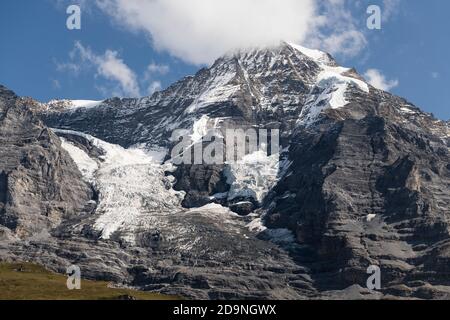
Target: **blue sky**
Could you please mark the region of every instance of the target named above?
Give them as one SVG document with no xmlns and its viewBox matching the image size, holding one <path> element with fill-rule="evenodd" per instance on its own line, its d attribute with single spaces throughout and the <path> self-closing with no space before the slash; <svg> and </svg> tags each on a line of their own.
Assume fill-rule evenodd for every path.
<svg viewBox="0 0 450 320">
<path fill-rule="evenodd" d="M 0 82 L 23 96 L 30 96 L 42 101 L 60 98 L 98 100 L 114 95 L 147 95 L 156 89 L 163 88 L 186 75 L 193 74 L 213 57 L 220 49 L 246 42 L 250 39 L 268 40 L 261 31 L 250 30 L 234 37 L 232 23 L 245 30 L 247 24 L 239 25 L 240 21 L 224 20 L 227 24 L 221 25 L 220 17 L 209 20 L 204 17 L 192 16 L 190 20 L 180 15 L 193 15 L 188 8 L 177 9 L 151 7 L 157 13 L 146 15 L 147 6 L 137 13 L 130 4 L 138 0 L 130 0 L 124 4 L 123 0 L 103 0 L 110 5 L 99 7 L 94 5 L 94 1 L 82 1 L 82 30 L 70 30 L 66 29 L 66 6 L 81 1 L 49 0 L 1 0 L 0 5 L 0 36 L 2 40 L 0 51 Z M 450 41 L 448 35 L 450 28 L 450 2 L 445 0 L 379 0 L 375 1 L 355 0 L 350 4 L 343 0 L 333 0 L 334 6 L 321 7 L 322 29 L 311 36 L 302 36 L 302 42 L 319 46 L 333 52 L 338 61 L 345 66 L 354 67 L 363 75 L 370 69 L 376 69 L 383 86 L 391 87 L 390 91 L 403 97 L 441 119 L 450 120 L 450 65 L 447 60 L 450 55 Z M 369 30 L 365 27 L 367 16 L 366 9 L 369 4 L 378 4 L 383 10 L 382 30 Z M 356 48 L 339 44 L 336 35 L 351 29 L 359 38 L 359 43 L 353 43 Z M 315 0 L 306 0 L 298 7 L 300 20 L 318 22 L 317 16 L 310 12 L 307 4 Z M 292 27 L 286 23 L 275 30 L 274 38 Z M 192 29 L 192 21 L 201 21 L 207 30 Z M 299 35 L 312 31 L 305 25 L 297 25 Z M 242 12 L 253 12 L 252 7 L 243 5 Z M 167 19 L 161 18 L 158 9 L 168 13 Z M 198 12 L 198 8 L 193 7 L 191 12 Z M 265 11 L 257 11 L 260 16 Z"/>
</svg>

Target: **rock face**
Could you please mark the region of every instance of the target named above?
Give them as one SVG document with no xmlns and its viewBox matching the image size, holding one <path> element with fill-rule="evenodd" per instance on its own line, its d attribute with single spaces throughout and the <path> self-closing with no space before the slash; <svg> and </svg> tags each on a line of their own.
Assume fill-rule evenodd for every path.
<svg viewBox="0 0 450 320">
<path fill-rule="evenodd" d="M 89 186 L 82 182 L 81 176 L 75 164 L 68 154 L 61 147 L 58 137 L 42 124 L 29 108 L 22 106 L 19 98 L 12 92 L 0 86 L 0 224 L 11 230 L 19 237 L 24 237 L 56 227 L 65 219 L 78 214 L 83 211 L 84 207 L 91 198 L 92 192 Z"/>
<path fill-rule="evenodd" d="M 404 294 L 408 295 L 424 283 L 448 285 L 450 266 L 448 258 L 450 199 L 447 190 L 450 185 L 449 156 L 446 142 L 432 132 L 436 127 L 432 118 L 422 118 L 423 114 L 412 116 L 407 123 L 400 121 L 394 104 L 398 100 L 378 92 L 381 101 L 374 106 L 385 105 L 385 109 L 361 118 L 347 118 L 343 121 L 336 121 L 333 114 L 318 128 L 300 129 L 294 136 L 295 145 L 290 151 L 289 157 L 292 163 L 288 175 L 279 182 L 273 193 L 266 218 L 267 225 L 273 228 L 284 226 L 295 232 L 298 242 L 312 247 L 318 262 L 314 267 L 315 272 L 326 277 L 318 279 L 317 285 L 325 289 L 333 289 L 364 282 L 364 268 L 370 265 L 380 265 L 385 280 L 393 285 L 410 287 Z M 424 260 L 441 265 L 438 271 L 430 269 L 430 264 L 424 265 Z M 445 261 L 444 266 L 436 261 Z M 370 106 L 369 101 L 364 107 Z"/>
<path fill-rule="evenodd" d="M 1 92 L 2 108 L 12 110 L 0 113 L 0 130 L 10 133 L 9 141 L 1 146 L 0 175 L 0 240 L 0 258 L 34 260 L 56 270 L 63 271 L 65 266 L 75 263 L 81 267 L 86 277 L 115 281 L 147 290 L 204 299 L 256 298 L 261 299 L 339 298 L 343 299 L 386 298 L 450 298 L 450 128 L 448 123 L 434 119 L 403 99 L 371 87 L 353 69 L 341 68 L 328 54 L 284 43 L 274 48 L 238 52 L 218 59 L 214 65 L 180 81 L 163 91 L 143 99 L 112 99 L 87 106 L 75 107 L 69 103 L 40 104 L 31 100 L 19 99 L 3 88 Z M 279 130 L 281 150 L 276 156 L 255 152 L 234 163 L 215 165 L 198 164 L 170 165 L 170 151 L 176 143 L 172 131 L 181 129 L 190 137 L 193 150 L 212 129 L 225 136 L 226 129 L 250 129 Z M 381 267 L 382 287 L 378 292 L 366 290 L 367 268 L 372 265 Z M 11 174 L 20 174 L 21 181 L 32 181 L 13 189 Z M 24 152 L 31 149 L 41 152 L 22 161 Z M 36 121 L 29 109 L 34 110 L 51 130 Z M 14 241 L 15 234 L 34 237 L 29 241 Z M 44 239 L 35 237 L 43 229 L 52 235 Z M 21 202 L 32 201 L 33 216 Z M 39 224 L 31 224 L 30 216 L 40 217 Z M 163 164 L 151 155 L 159 154 L 167 162 Z M 61 145 L 75 161 L 81 174 Z M 62 145 L 53 132 L 62 137 Z"/>
</svg>

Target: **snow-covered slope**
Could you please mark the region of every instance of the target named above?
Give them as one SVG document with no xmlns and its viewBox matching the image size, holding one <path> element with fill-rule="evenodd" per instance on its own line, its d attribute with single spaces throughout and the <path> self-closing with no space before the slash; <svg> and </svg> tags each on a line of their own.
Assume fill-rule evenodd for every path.
<svg viewBox="0 0 450 320">
<path fill-rule="evenodd" d="M 84 100 L 52 100 L 45 104 L 47 108 L 47 110 L 51 112 L 58 111 L 71 111 L 79 109 L 87 109 L 96 107 L 100 106 L 103 102 L 104 101 Z"/>
<path fill-rule="evenodd" d="M 308 99 L 306 101 L 299 118 L 299 123 L 303 125 L 312 125 L 318 118 L 321 112 L 328 108 L 337 109 L 345 106 L 349 103 L 345 95 L 351 85 L 368 94 L 369 90 L 368 84 L 361 79 L 359 79 L 352 69 L 337 66 L 330 58 L 327 54 L 318 50 L 311 50 L 295 44 L 289 44 L 295 49 L 311 58 L 320 68 L 320 72 L 317 76 L 315 83 L 311 88 Z"/>
</svg>

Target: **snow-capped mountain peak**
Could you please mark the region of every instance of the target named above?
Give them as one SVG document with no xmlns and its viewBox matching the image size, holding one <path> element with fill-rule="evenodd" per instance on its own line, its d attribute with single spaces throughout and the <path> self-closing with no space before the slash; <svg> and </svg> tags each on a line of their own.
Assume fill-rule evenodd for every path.
<svg viewBox="0 0 450 320">
<path fill-rule="evenodd" d="M 0 189 L 6 190 L 3 224 L 19 237 L 36 230 L 36 226 L 50 232 L 43 247 L 31 241 L 2 251 L 43 260 L 55 269 L 76 260 L 95 276 L 105 276 L 105 269 L 123 275 L 122 279 L 148 290 L 166 288 L 193 296 L 208 297 L 258 297 L 271 298 L 328 296 L 323 291 L 354 286 L 356 278 L 366 285 L 366 267 L 380 260 L 386 267 L 386 294 L 422 298 L 424 285 L 428 295 L 443 289 L 436 272 L 448 266 L 450 158 L 448 123 L 436 120 L 403 99 L 369 86 L 354 70 L 339 66 L 328 54 L 284 42 L 276 48 L 241 50 L 218 59 L 213 65 L 179 81 L 165 90 L 141 99 L 110 99 L 100 103 L 68 103 L 71 107 L 36 109 L 42 121 L 32 121 L 33 112 L 23 112 L 20 105 L 33 105 L 0 88 L 0 121 L 4 134 L 0 173 Z M 210 130 L 249 129 L 279 131 L 281 152 L 270 156 L 263 150 L 247 154 L 233 163 L 172 165 L 167 157 L 177 141 L 171 137 L 174 130 L 181 128 L 194 147 L 204 147 L 202 139 Z M 160 157 L 149 156 L 149 150 L 160 151 Z M 33 195 L 35 205 L 29 210 L 29 195 Z M 397 286 L 399 277 L 405 281 L 404 289 Z M 67 188 L 69 178 L 77 183 Z M 224 281 L 224 272 L 233 279 Z M 225 283 L 226 291 L 217 291 Z"/>
</svg>

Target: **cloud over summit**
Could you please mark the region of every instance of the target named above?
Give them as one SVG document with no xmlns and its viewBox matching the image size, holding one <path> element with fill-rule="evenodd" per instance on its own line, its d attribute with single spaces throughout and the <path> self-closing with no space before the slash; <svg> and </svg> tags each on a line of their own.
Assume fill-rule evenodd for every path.
<svg viewBox="0 0 450 320">
<path fill-rule="evenodd" d="M 277 44 L 282 40 L 297 42 L 303 42 L 316 22 L 316 0 L 169 0 L 97 0 L 98 6 L 114 18 L 119 23 L 135 31 L 142 31 L 148 33 L 157 49 L 163 50 L 187 62 L 197 64 L 208 64 L 221 55 L 230 50 L 241 48 L 272 45 Z"/>
</svg>

